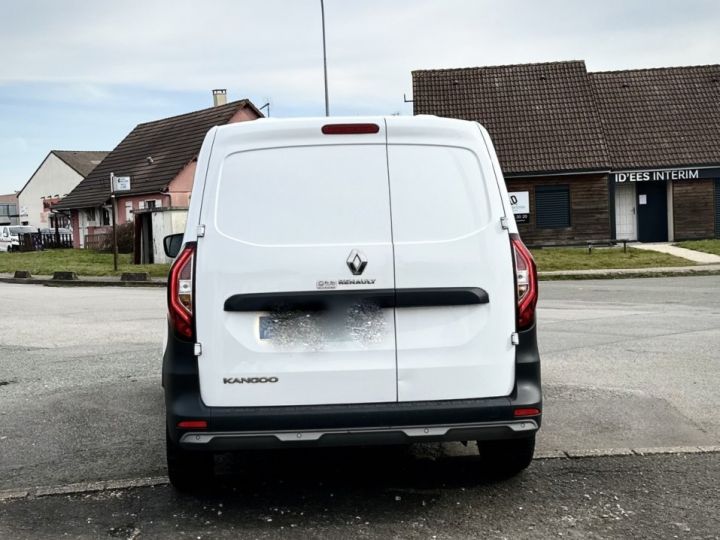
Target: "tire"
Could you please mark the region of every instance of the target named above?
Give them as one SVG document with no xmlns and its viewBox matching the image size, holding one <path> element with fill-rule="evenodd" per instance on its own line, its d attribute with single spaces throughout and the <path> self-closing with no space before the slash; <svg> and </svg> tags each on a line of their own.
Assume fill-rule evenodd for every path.
<svg viewBox="0 0 720 540">
<path fill-rule="evenodd" d="M 506 479 L 517 475 L 529 466 L 533 459 L 535 443 L 535 435 L 527 438 L 493 441 L 478 441 L 478 445 L 483 472 L 489 477 L 497 479 Z"/>
<path fill-rule="evenodd" d="M 209 452 L 196 452 L 185 450 L 171 440 L 166 431 L 166 448 L 168 477 L 172 486 L 180 492 L 190 493 L 202 491 L 212 486 L 214 479 L 214 455 Z"/>
</svg>

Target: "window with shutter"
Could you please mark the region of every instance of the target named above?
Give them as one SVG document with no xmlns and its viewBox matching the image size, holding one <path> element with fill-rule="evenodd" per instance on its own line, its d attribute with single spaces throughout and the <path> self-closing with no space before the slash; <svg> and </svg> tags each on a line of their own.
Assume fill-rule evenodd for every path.
<svg viewBox="0 0 720 540">
<path fill-rule="evenodd" d="M 540 229 L 550 229 L 567 228 L 571 226 L 570 213 L 570 197 L 569 186 L 565 185 L 559 185 L 555 186 L 536 186 L 535 193 L 536 228 Z"/>
</svg>

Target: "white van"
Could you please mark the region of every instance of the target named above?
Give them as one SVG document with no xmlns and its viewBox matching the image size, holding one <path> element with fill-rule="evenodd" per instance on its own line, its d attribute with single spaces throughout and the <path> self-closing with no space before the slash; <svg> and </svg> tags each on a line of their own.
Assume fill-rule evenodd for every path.
<svg viewBox="0 0 720 540">
<path fill-rule="evenodd" d="M 0 226 L 0 252 L 4 251 L 7 252 L 16 251 L 20 249 L 20 235 L 30 233 L 36 233 L 38 229 L 28 226 L 8 225 Z"/>
<path fill-rule="evenodd" d="M 538 290 L 534 260 L 519 238 L 499 164 L 487 132 L 478 123 L 421 116 L 355 118 L 265 119 L 213 128 L 207 135 L 199 155 L 185 234 L 165 238 L 166 253 L 175 259 L 168 282 L 169 325 L 163 368 L 167 416 L 167 450 L 169 478 L 178 489 L 191 489 L 213 477 L 213 452 L 287 446 L 392 444 L 425 441 L 478 441 L 483 467 L 507 477 L 529 466 L 541 420 L 540 366 L 534 321 Z"/>
</svg>

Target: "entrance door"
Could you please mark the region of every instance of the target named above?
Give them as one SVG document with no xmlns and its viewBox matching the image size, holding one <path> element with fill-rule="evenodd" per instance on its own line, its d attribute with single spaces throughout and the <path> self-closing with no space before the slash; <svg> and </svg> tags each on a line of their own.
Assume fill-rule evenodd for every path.
<svg viewBox="0 0 720 540">
<path fill-rule="evenodd" d="M 137 216 L 141 223 L 140 250 L 141 255 L 140 262 L 142 264 L 154 264 L 153 238 L 152 233 L 152 213 L 142 213 Z"/>
<path fill-rule="evenodd" d="M 667 205 L 667 187 L 665 182 L 636 182 L 638 218 L 638 240 L 641 242 L 666 242 L 668 238 Z"/>
<path fill-rule="evenodd" d="M 635 187 L 635 183 L 626 182 L 615 184 L 615 191 L 616 229 L 616 239 L 621 240 L 637 240 L 637 234 L 636 203 Z"/>
<path fill-rule="evenodd" d="M 714 202 L 715 228 L 715 237 L 720 239 L 720 179 L 715 179 Z"/>
</svg>

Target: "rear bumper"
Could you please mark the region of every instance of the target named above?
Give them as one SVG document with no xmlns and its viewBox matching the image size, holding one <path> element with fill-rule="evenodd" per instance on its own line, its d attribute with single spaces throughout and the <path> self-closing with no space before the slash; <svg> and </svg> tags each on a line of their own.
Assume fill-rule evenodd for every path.
<svg viewBox="0 0 720 540">
<path fill-rule="evenodd" d="M 267 448 L 291 446 L 328 446 L 386 444 L 401 444 L 410 442 L 432 441 L 500 440 L 532 436 L 541 426 L 541 415 L 520 419 L 513 417 L 516 408 L 542 408 L 540 366 L 535 327 L 520 333 L 520 341 L 516 349 L 516 384 L 510 396 L 483 399 L 331 405 L 225 408 L 204 406 L 200 394 L 197 361 L 191 344 L 177 339 L 170 333 L 163 363 L 163 374 L 168 432 L 171 439 L 187 449 L 219 451 L 247 448 Z M 205 420 L 209 428 L 184 430 L 176 427 L 181 420 Z"/>
<path fill-rule="evenodd" d="M 183 447 L 219 451 L 224 451 L 245 448 L 272 448 L 318 446 L 351 446 L 397 444 L 404 444 L 416 442 L 457 441 L 507 439 L 525 437 L 534 433 L 540 428 L 534 419 L 505 422 L 492 422 L 438 426 L 375 427 L 315 430 L 273 431 L 224 431 L 214 432 L 198 431 L 184 433 L 180 438 L 180 443 Z"/>
</svg>

